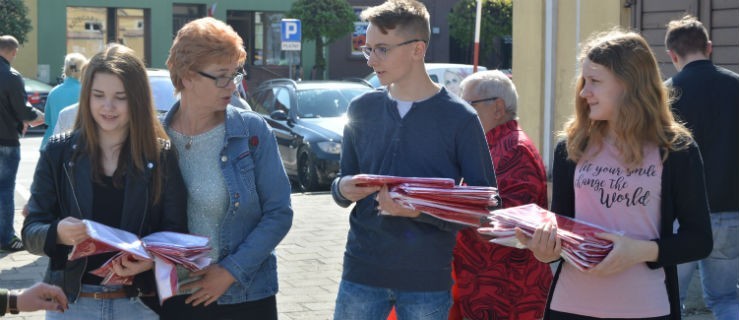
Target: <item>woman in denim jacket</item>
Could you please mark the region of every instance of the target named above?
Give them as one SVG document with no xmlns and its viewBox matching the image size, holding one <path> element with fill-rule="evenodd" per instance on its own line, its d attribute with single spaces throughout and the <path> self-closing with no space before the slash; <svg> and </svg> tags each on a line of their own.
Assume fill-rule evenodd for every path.
<svg viewBox="0 0 739 320">
<path fill-rule="evenodd" d="M 166 115 L 164 125 L 180 155 L 179 162 L 188 192 L 188 224 L 190 232 L 211 238 L 213 264 L 201 271 L 181 276 L 181 295 L 168 299 L 163 307 L 162 319 L 219 319 L 230 318 L 277 319 L 276 296 L 278 286 L 274 249 L 287 233 L 291 225 L 290 185 L 280 159 L 275 138 L 266 123 L 258 114 L 235 108 L 229 104 L 232 93 L 243 75 L 239 73 L 246 57 L 241 38 L 230 26 L 212 18 L 202 18 L 188 23 L 179 31 L 171 49 L 167 62 L 175 88 L 181 95 L 181 99 Z"/>
</svg>

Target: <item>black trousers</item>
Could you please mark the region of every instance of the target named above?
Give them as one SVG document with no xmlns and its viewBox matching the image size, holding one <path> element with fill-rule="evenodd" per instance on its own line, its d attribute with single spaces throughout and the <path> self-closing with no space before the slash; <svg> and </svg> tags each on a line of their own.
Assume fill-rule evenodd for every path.
<svg viewBox="0 0 739 320">
<path fill-rule="evenodd" d="M 160 315 L 162 320 L 198 319 L 237 320 L 277 320 L 276 297 L 272 296 L 264 299 L 236 304 L 220 305 L 214 303 L 204 308 L 202 304 L 196 307 L 185 303 L 185 299 L 190 296 L 186 295 L 179 295 L 167 299 L 162 307 L 162 312 Z"/>
</svg>

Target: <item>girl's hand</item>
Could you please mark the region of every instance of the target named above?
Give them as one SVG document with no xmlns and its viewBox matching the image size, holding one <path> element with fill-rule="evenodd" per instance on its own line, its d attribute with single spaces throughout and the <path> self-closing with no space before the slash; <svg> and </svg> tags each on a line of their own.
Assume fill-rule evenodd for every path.
<svg viewBox="0 0 739 320">
<path fill-rule="evenodd" d="M 516 228 L 516 238 L 531 251 L 537 260 L 545 263 L 549 263 L 559 259 L 562 250 L 561 245 L 561 241 L 557 235 L 557 226 L 551 222 L 548 222 L 536 229 L 532 237 L 530 238 L 525 235 L 521 229 Z"/>
<path fill-rule="evenodd" d="M 57 243 L 60 244 L 72 246 L 82 242 L 90 236 L 87 233 L 87 229 L 84 223 L 80 220 L 76 218 L 72 217 L 66 217 L 57 224 Z"/>
<path fill-rule="evenodd" d="M 602 276 L 610 275 L 622 272 L 631 267 L 637 264 L 649 261 L 656 261 L 658 256 L 659 249 L 657 244 L 652 241 L 642 240 L 638 240 L 610 233 L 599 233 L 595 235 L 602 239 L 608 240 L 613 242 L 613 248 L 609 254 L 605 257 L 603 261 L 591 269 L 587 271 L 592 274 Z"/>
<path fill-rule="evenodd" d="M 152 269 L 154 265 L 153 261 L 139 257 L 135 255 L 126 254 L 121 256 L 120 259 L 115 259 L 112 264 L 112 267 L 115 274 L 124 277 L 133 276 L 145 271 Z"/>
</svg>

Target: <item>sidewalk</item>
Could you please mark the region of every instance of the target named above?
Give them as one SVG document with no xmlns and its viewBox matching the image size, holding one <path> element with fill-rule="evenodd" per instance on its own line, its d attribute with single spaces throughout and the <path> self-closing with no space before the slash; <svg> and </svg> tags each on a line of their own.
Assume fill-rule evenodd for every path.
<svg viewBox="0 0 739 320">
<path fill-rule="evenodd" d="M 277 297 L 280 320 L 318 320 L 331 319 L 341 273 L 341 265 L 348 227 L 348 210 L 334 205 L 329 195 L 325 193 L 317 194 L 293 194 L 292 201 L 295 214 L 292 229 L 277 249 L 280 291 Z M 47 264 L 47 258 L 32 255 L 25 251 L 11 254 L 0 253 L 0 288 L 22 288 L 27 287 L 41 280 Z M 691 286 L 689 306 L 695 308 L 692 315 L 684 318 L 690 320 L 706 320 L 714 318 L 702 306 L 699 282 L 694 280 Z M 11 316 L 6 319 L 44 319 L 44 311 Z M 22 220 L 20 209 L 25 203 L 16 197 L 16 230 L 20 231 Z"/>
</svg>

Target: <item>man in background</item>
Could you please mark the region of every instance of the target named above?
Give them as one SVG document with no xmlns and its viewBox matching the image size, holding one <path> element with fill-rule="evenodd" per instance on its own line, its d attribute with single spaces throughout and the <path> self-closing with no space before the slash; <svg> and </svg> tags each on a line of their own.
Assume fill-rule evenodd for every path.
<svg viewBox="0 0 739 320">
<path fill-rule="evenodd" d="M 12 36 L 3 34 L 0 38 L 0 250 L 12 252 L 19 251 L 24 249 L 22 242 L 16 235 L 13 228 L 14 210 L 14 195 L 16 176 L 20 161 L 20 142 L 19 137 L 24 134 L 28 126 L 36 126 L 44 123 L 44 114 L 27 104 L 27 99 L 24 82 L 21 74 L 10 66 L 17 55 L 19 48 L 19 42 Z"/>
<path fill-rule="evenodd" d="M 673 109 L 680 120 L 685 121 L 700 149 L 704 163 L 705 178 L 711 215 L 714 247 L 708 258 L 699 261 L 678 265 L 678 271 L 681 301 L 684 301 L 690 280 L 697 264 L 701 277 L 704 301 L 717 320 L 739 319 L 739 302 L 735 286 L 739 273 L 739 96 L 739 75 L 726 69 L 714 65 L 709 58 L 713 48 L 706 29 L 695 17 L 687 16 L 681 19 L 672 21 L 667 25 L 665 41 L 667 52 L 679 73 L 667 81 L 679 98 L 673 102 Z"/>
</svg>

